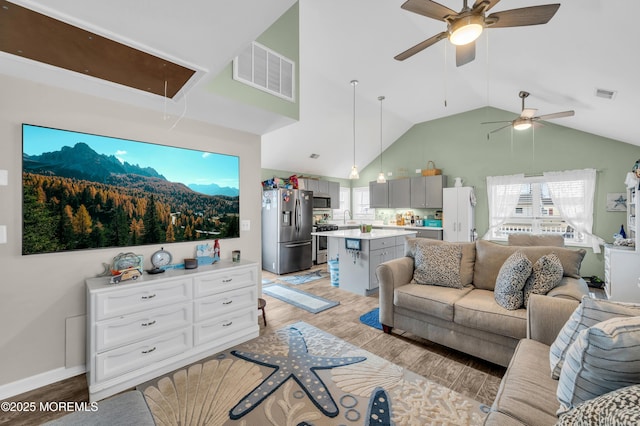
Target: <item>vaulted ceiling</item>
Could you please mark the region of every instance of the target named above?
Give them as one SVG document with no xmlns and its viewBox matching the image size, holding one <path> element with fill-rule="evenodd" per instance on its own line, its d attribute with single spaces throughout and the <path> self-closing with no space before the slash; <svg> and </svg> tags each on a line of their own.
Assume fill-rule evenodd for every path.
<svg viewBox="0 0 640 426">
<path fill-rule="evenodd" d="M 610 1 L 604 0 L 563 1 L 554 18 L 546 25 L 514 28 L 496 28 L 485 31 L 478 41 L 476 60 L 456 68 L 454 48 L 445 40 L 400 63 L 392 57 L 415 44 L 444 30 L 444 23 L 400 9 L 404 0 L 300 0 L 300 120 L 294 123 L 275 114 L 217 96 L 205 89 L 206 83 L 216 76 L 245 46 L 260 35 L 296 2 L 292 0 L 200 0 L 184 3 L 167 0 L 114 0 L 107 2 L 92 0 L 17 1 L 12 2 L 195 69 L 197 75 L 185 91 L 188 101 L 187 117 L 263 135 L 262 167 L 346 178 L 352 162 L 353 89 L 349 82 L 356 78 L 356 119 L 357 163 L 361 168 L 377 157 L 380 147 L 380 95 L 384 95 L 383 107 L 383 144 L 387 147 L 414 124 L 490 105 L 517 115 L 520 110 L 519 90 L 531 92 L 526 104 L 542 114 L 573 109 L 577 114 L 555 123 L 640 146 L 632 115 L 640 95 L 640 85 L 636 82 L 638 66 L 636 17 L 640 15 L 640 2 L 629 0 Z M 37 81 L 151 109 L 167 108 L 156 97 L 130 88 L 116 87 L 83 75 L 22 59 L 3 52 L 0 56 L 0 73 Z M 492 11 L 551 3 L 544 0 L 502 0 Z M 611 101 L 595 96 L 598 88 L 617 92 Z M 460 11 L 462 0 L 441 0 L 442 5 Z M 317 160 L 308 158 L 311 153 L 321 154 Z M 178 101 L 174 107 L 183 111 Z"/>
</svg>

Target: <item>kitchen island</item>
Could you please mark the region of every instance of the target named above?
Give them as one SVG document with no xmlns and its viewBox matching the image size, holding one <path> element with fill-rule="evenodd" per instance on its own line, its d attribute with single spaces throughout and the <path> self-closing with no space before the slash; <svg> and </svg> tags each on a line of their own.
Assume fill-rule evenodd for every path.
<svg viewBox="0 0 640 426">
<path fill-rule="evenodd" d="M 339 258 L 339 288 L 361 295 L 369 295 L 378 291 L 378 282 L 375 272 L 377 266 L 382 263 L 405 255 L 405 241 L 407 237 L 412 238 L 416 236 L 416 231 L 409 231 L 401 229 L 374 229 L 368 233 L 363 233 L 356 229 L 342 230 L 312 233 L 312 235 L 321 235 L 327 237 L 330 258 Z"/>
</svg>

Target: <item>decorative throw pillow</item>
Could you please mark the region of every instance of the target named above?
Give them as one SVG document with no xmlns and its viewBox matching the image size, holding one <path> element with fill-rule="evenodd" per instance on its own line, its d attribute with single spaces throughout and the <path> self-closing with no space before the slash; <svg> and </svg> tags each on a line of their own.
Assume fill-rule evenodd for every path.
<svg viewBox="0 0 640 426">
<path fill-rule="evenodd" d="M 613 318 L 602 322 L 581 331 L 567 352 L 557 388 L 557 397 L 561 405 L 558 414 L 566 412 L 579 403 L 589 400 L 614 390 L 633 384 L 640 383 L 640 317 Z"/>
<path fill-rule="evenodd" d="M 460 263 L 462 256 L 462 249 L 460 245 L 454 244 L 448 244 L 444 245 L 433 245 L 417 246 L 415 253 L 415 262 L 414 279 L 416 283 L 434 285 L 457 288 L 463 288 L 460 276 Z"/>
<path fill-rule="evenodd" d="M 496 282 L 494 293 L 495 300 L 501 306 L 509 310 L 515 310 L 521 308 L 524 302 L 523 288 L 527 279 L 530 275 L 532 270 L 532 263 L 521 251 L 517 251 L 509 256 L 500 269 Z"/>
<path fill-rule="evenodd" d="M 570 411 L 560 416 L 556 426 L 595 425 L 636 425 L 640 424 L 640 383 L 613 391 L 593 399 L 583 402 Z"/>
<path fill-rule="evenodd" d="M 534 263 L 531 274 L 527 280 L 524 287 L 524 305 L 526 308 L 530 294 L 546 294 L 552 289 L 558 285 L 562 279 L 563 275 L 563 268 L 560 260 L 555 252 L 541 257 Z"/>
<path fill-rule="evenodd" d="M 579 332 L 600 322 L 616 317 L 621 317 L 640 316 L 640 304 L 635 304 L 609 301 L 600 299 L 593 299 L 587 296 L 584 296 L 580 305 L 578 306 L 564 326 L 551 346 L 550 351 L 550 366 L 553 378 L 558 380 L 567 351 L 576 338 Z"/>
</svg>

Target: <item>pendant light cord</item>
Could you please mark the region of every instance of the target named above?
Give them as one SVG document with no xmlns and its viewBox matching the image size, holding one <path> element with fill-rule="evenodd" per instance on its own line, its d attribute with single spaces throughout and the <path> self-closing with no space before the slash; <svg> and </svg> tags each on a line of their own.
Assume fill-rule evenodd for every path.
<svg viewBox="0 0 640 426">
<path fill-rule="evenodd" d="M 385 98 L 385 96 L 379 96 L 378 99 L 380 102 L 380 157 L 379 161 L 380 165 L 380 173 L 382 173 L 383 172 L 382 167 L 382 162 L 383 142 L 383 134 L 382 121 L 383 115 L 382 102 Z"/>
<path fill-rule="evenodd" d="M 351 83 L 353 86 L 353 166 L 355 167 L 356 163 L 355 158 L 356 147 L 355 149 L 356 141 L 356 86 L 359 82 L 356 80 L 352 80 Z"/>
</svg>

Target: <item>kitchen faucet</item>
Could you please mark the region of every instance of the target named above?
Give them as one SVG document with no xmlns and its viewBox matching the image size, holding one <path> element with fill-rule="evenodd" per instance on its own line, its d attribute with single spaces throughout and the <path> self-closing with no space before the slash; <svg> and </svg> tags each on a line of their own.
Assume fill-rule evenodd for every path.
<svg viewBox="0 0 640 426">
<path fill-rule="evenodd" d="M 352 212 L 348 209 L 347 208 L 344 212 L 343 217 L 343 223 L 346 224 L 346 219 L 347 213 L 349 214 L 349 218 L 352 219 L 353 219 Z"/>
</svg>

